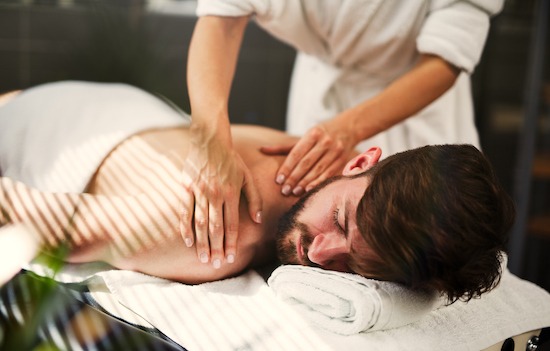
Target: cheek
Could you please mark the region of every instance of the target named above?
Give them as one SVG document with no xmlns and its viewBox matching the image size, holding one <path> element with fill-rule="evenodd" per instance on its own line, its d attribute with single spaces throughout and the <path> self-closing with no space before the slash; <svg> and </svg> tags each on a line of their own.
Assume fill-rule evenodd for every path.
<svg viewBox="0 0 550 351">
<path fill-rule="evenodd" d="M 320 233 L 324 233 L 333 229 L 334 225 L 333 213 L 332 213 L 330 208 L 320 208 L 313 212 L 300 218 L 300 221 L 308 227 L 310 231 L 310 234 L 314 237 Z"/>
</svg>

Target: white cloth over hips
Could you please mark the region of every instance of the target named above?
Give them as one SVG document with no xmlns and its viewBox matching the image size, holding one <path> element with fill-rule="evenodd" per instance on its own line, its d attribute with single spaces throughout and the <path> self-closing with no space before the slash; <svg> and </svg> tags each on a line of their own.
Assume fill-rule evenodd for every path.
<svg viewBox="0 0 550 351">
<path fill-rule="evenodd" d="M 71 81 L 64 81 L 40 85 L 26 90 L 0 108 L 0 166 L 1 174 L 43 191 L 80 193 L 84 191 L 88 183 L 105 157 L 121 142 L 130 136 L 146 129 L 178 126 L 189 123 L 188 116 L 182 114 L 160 99 L 138 88 L 124 84 Z"/>
</svg>

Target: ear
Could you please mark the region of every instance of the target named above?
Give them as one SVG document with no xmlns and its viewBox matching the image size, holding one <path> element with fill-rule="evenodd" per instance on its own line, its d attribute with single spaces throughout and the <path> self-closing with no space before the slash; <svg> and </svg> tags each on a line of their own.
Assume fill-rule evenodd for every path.
<svg viewBox="0 0 550 351">
<path fill-rule="evenodd" d="M 381 149 L 377 147 L 373 147 L 355 157 L 346 164 L 342 173 L 345 176 L 352 176 L 363 172 L 375 165 L 379 160 L 382 153 Z"/>
</svg>

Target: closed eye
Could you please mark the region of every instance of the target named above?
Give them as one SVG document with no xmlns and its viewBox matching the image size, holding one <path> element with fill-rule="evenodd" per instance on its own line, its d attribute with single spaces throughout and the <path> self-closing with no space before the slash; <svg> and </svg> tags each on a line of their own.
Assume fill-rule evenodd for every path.
<svg viewBox="0 0 550 351">
<path fill-rule="evenodd" d="M 340 225 L 339 220 L 339 208 L 335 208 L 333 212 L 333 222 L 334 224 L 342 234 L 346 235 L 346 233 L 343 227 Z"/>
</svg>

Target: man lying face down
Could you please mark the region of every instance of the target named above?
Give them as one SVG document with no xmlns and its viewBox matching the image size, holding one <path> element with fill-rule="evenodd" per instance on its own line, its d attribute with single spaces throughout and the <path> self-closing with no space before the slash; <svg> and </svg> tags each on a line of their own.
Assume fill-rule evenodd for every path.
<svg viewBox="0 0 550 351">
<path fill-rule="evenodd" d="M 281 262 L 308 265 L 319 265 L 324 268 L 352 272 L 375 279 L 398 282 L 413 288 L 440 291 L 452 301 L 476 297 L 494 287 L 499 282 L 501 254 L 506 250 L 508 235 L 515 213 L 511 200 L 499 185 L 491 166 L 481 152 L 471 145 L 441 145 L 423 147 L 393 155 L 375 164 L 362 159 L 367 155 L 359 155 L 347 165 L 343 175 L 329 180 L 300 199 L 280 221 L 278 240 L 278 251 Z M 324 201 L 324 193 L 337 193 L 330 204 Z"/>
<path fill-rule="evenodd" d="M 210 252 L 208 265 L 195 248 L 184 245 L 179 228 L 181 170 L 188 151 L 188 128 L 181 127 L 150 129 L 131 135 L 107 154 L 83 193 L 56 193 L 40 191 L 5 177 L 0 181 L 0 224 L 23 223 L 35 233 L 46 250 L 63 243 L 70 246 L 69 262 L 104 261 L 120 269 L 128 269 L 192 284 L 227 278 L 274 261 L 277 255 L 281 263 L 307 265 L 338 271 L 356 273 L 369 278 L 398 282 L 416 289 L 436 290 L 446 295 L 450 301 L 475 297 L 494 287 L 499 281 L 501 253 L 506 250 L 507 234 L 514 216 L 512 203 L 499 184 L 490 165 L 480 151 L 469 145 L 428 146 L 391 156 L 379 162 L 381 150 L 375 147 L 350 160 L 340 176 L 333 177 L 299 199 L 283 196 L 273 182 L 273 175 L 283 160 L 283 156 L 267 156 L 259 150 L 266 142 L 281 143 L 294 142 L 294 138 L 279 131 L 255 126 L 231 126 L 235 148 L 253 173 L 264 200 L 262 224 L 253 223 L 242 200 L 236 255 L 225 257 L 216 252 Z M 109 89 L 109 85 L 96 85 L 86 93 L 90 104 L 97 104 L 94 89 Z M 27 95 L 43 93 L 31 89 L 10 100 L 6 106 Z M 11 106 L 10 113 L 25 109 L 30 103 Z M 41 118 L 56 119 L 44 105 Z M 5 120 L 0 106 L 0 130 L 6 130 Z M 73 118 L 91 118 L 73 110 Z M 116 119 L 118 110 L 107 111 L 112 119 Z M 224 239 L 210 235 L 210 242 Z M 60 90 L 58 103 L 66 97 Z M 108 95 L 117 98 L 115 92 Z"/>
</svg>

